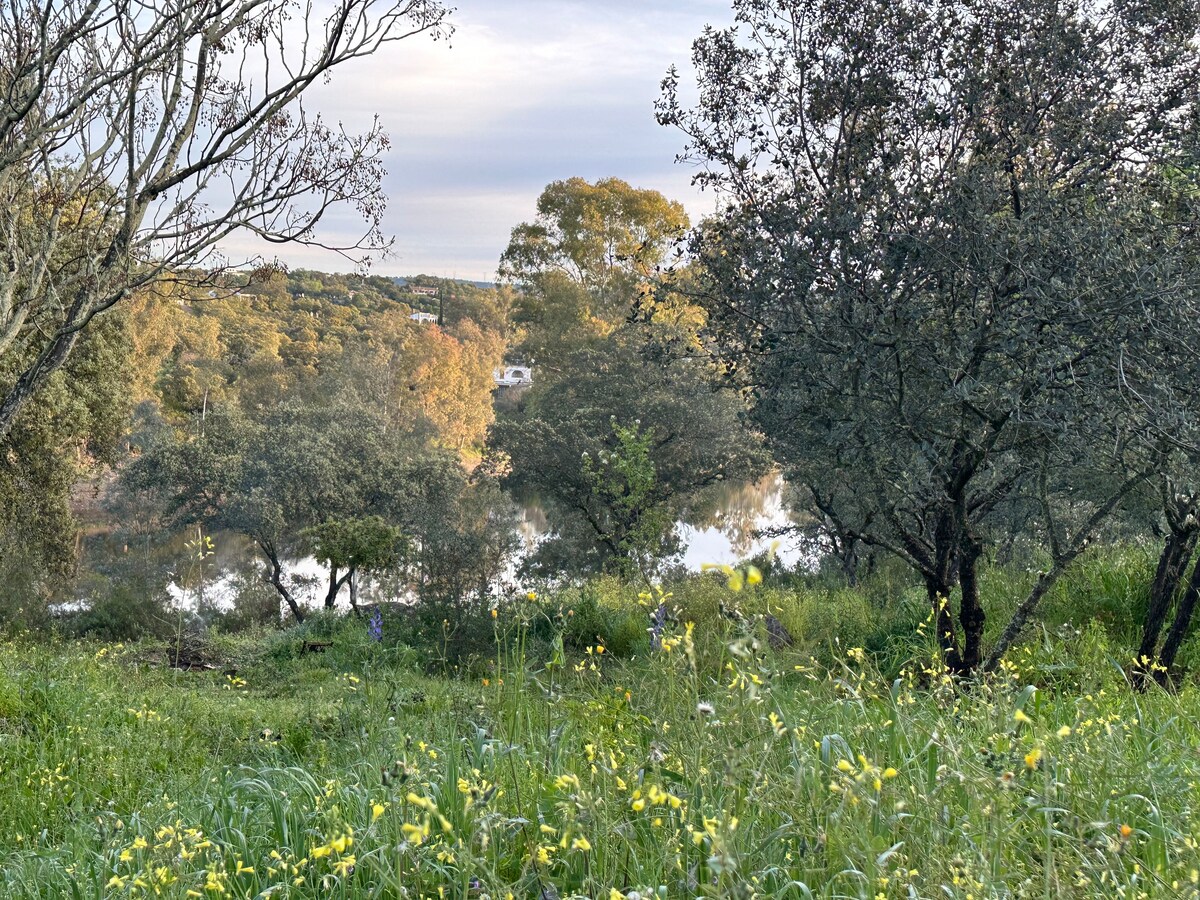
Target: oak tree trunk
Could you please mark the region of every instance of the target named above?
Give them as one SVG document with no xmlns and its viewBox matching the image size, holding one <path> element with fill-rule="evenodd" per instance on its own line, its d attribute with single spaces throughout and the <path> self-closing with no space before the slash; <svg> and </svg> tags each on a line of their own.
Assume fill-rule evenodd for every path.
<svg viewBox="0 0 1200 900">
<path fill-rule="evenodd" d="M 1197 602 L 1200 598 L 1200 564 L 1193 568 L 1187 588 L 1179 602 L 1174 620 L 1163 646 L 1159 660 L 1160 666 L 1154 672 L 1155 679 L 1160 685 L 1167 686 L 1173 673 L 1175 658 L 1187 635 Z"/>
<path fill-rule="evenodd" d="M 1196 528 L 1172 529 L 1164 544 L 1150 592 L 1142 639 L 1135 661 L 1135 682 L 1138 687 L 1145 687 L 1158 657 L 1158 645 L 1160 634 L 1172 604 L 1180 592 L 1188 564 L 1194 552 L 1197 539 Z"/>
<path fill-rule="evenodd" d="M 959 618 L 963 634 L 963 648 L 960 663 L 960 674 L 966 674 L 975 670 L 982 662 L 983 635 L 986 616 L 980 600 L 978 576 L 978 561 L 982 553 L 982 544 L 970 534 L 964 536 L 959 561 L 959 578 L 961 589 L 960 612 Z"/>
<path fill-rule="evenodd" d="M 932 607 L 937 639 L 945 665 L 954 671 L 959 671 L 960 655 L 955 624 L 950 604 L 950 596 L 954 586 L 949 579 L 927 574 L 924 578 L 928 597 Z"/>
<path fill-rule="evenodd" d="M 275 588 L 287 605 L 298 623 L 302 623 L 305 618 L 301 608 L 292 594 L 283 581 L 283 569 L 277 554 L 272 547 L 260 544 L 260 548 L 267 558 L 269 565 L 269 580 Z"/>
</svg>

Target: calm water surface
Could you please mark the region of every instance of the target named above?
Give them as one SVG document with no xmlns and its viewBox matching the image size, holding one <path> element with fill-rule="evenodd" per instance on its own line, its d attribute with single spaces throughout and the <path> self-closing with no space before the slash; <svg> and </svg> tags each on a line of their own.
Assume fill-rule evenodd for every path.
<svg viewBox="0 0 1200 900">
<path fill-rule="evenodd" d="M 170 572 L 165 588 L 175 605 L 190 608 L 205 605 L 228 609 L 242 583 L 261 581 L 261 568 L 250 540 L 232 533 L 211 534 L 212 550 L 202 558 L 194 529 L 153 546 L 150 540 L 126 543 L 101 530 L 85 535 L 81 542 L 82 570 L 107 571 L 118 565 L 154 572 Z M 733 564 L 762 552 L 774 544 L 778 558 L 789 567 L 814 563 L 813 553 L 791 534 L 776 538 L 759 536 L 760 532 L 788 527 L 798 521 L 786 503 L 786 487 L 781 477 L 773 474 L 754 484 L 731 484 L 713 492 L 703 508 L 691 511 L 677 524 L 683 545 L 682 564 L 690 570 L 699 570 L 703 564 Z M 323 602 L 329 570 L 311 557 L 289 561 L 284 565 L 301 603 L 317 607 Z M 534 502 L 522 507 L 517 529 L 523 548 L 511 564 L 505 580 L 515 587 L 520 556 L 549 534 L 554 526 L 544 509 Z M 363 585 L 363 598 L 370 599 L 371 585 Z"/>
</svg>

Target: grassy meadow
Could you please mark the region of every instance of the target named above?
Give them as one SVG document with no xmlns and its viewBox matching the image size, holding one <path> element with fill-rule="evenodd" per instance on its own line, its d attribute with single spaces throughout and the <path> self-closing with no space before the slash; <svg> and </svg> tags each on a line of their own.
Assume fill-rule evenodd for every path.
<svg viewBox="0 0 1200 900">
<path fill-rule="evenodd" d="M 0 887 L 6 897 L 354 897 L 507 898 L 794 897 L 798 898 L 1185 897 L 1200 894 L 1197 692 L 1189 681 L 1176 692 L 1134 693 L 1125 681 L 1126 643 L 1152 556 L 1130 551 L 1085 565 L 1048 600 L 1044 618 L 996 680 L 956 684 L 930 662 L 920 591 L 881 577 L 859 590 L 784 583 L 732 592 L 721 577 L 694 577 L 672 589 L 659 649 L 651 651 L 645 626 L 658 599 L 614 582 L 598 582 L 551 597 L 522 597 L 454 623 L 384 617 L 379 641 L 365 620 L 315 618 L 298 629 L 202 638 L 211 669 L 174 670 L 163 645 L 60 642 L 16 636 L 0 646 Z M 1019 595 L 1024 575 L 992 572 L 986 584 L 992 609 Z M 771 648 L 759 614 L 769 609 L 797 636 L 793 647 Z"/>
</svg>

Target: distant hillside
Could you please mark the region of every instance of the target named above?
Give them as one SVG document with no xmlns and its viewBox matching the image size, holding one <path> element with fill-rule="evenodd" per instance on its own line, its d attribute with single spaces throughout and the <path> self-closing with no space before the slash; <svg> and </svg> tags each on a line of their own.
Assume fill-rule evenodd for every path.
<svg viewBox="0 0 1200 900">
<path fill-rule="evenodd" d="M 297 269 L 252 283 L 234 281 L 194 298 L 181 289 L 175 303 L 160 303 L 147 296 L 132 307 L 136 399 L 157 401 L 168 416 L 185 417 L 226 402 L 251 410 L 271 409 L 298 391 L 309 390 L 318 377 L 362 364 L 388 372 L 395 384 L 403 384 L 405 401 L 415 403 L 424 413 L 451 407 L 442 394 L 470 394 L 477 382 L 487 387 L 480 394 L 490 414 L 493 369 L 503 361 L 506 309 L 493 290 L 482 290 L 470 284 L 426 278 L 399 285 L 393 278 Z M 410 318 L 415 311 L 437 314 L 442 327 L 431 328 Z M 445 438 L 452 445 L 477 443 L 477 434 Z M 449 421 L 436 423 L 439 439 L 452 432 Z M 474 379 L 469 388 L 461 385 L 464 370 Z M 415 286 L 437 289 L 425 294 L 413 293 Z M 465 421 L 473 417 L 465 412 L 458 417 Z"/>
<path fill-rule="evenodd" d="M 439 282 L 453 282 L 459 284 L 472 286 L 479 289 L 488 290 L 496 287 L 496 283 L 488 281 L 476 281 L 465 279 L 449 279 L 423 275 L 416 275 L 407 277 L 395 276 L 391 280 L 399 286 L 406 286 L 410 284 L 419 285 L 435 285 Z"/>
</svg>

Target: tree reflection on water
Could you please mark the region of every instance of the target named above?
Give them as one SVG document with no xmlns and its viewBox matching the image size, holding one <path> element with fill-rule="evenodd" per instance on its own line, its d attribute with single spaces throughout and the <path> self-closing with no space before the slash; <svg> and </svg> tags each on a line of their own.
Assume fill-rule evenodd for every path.
<svg viewBox="0 0 1200 900">
<path fill-rule="evenodd" d="M 93 527 L 84 533 L 80 542 L 80 589 L 75 601 L 85 601 L 99 583 L 125 579 L 136 580 L 144 589 L 168 600 L 173 608 L 227 611 L 235 597 L 261 581 L 261 564 L 250 541 L 242 535 L 225 532 L 211 533 L 212 553 L 199 562 L 188 545 L 195 543 L 196 532 L 126 534 L 116 529 Z M 764 532 L 784 530 L 802 523 L 803 515 L 792 510 L 787 485 L 777 472 L 756 482 L 723 484 L 709 489 L 677 524 L 684 549 L 680 564 L 695 572 L 705 563 L 732 563 L 763 553 L 776 543 L 778 559 L 787 566 L 815 563 L 814 551 L 795 535 L 785 534 L 777 540 Z M 544 508 L 534 499 L 522 504 L 518 528 L 522 548 L 506 572 L 506 580 L 515 580 L 521 557 L 553 530 L 553 523 Z M 319 607 L 328 573 L 314 558 L 291 559 L 286 567 L 305 606 Z M 404 588 L 380 583 L 373 587 L 393 593 Z M 373 585 L 364 585 L 364 598 L 371 598 Z"/>
</svg>

